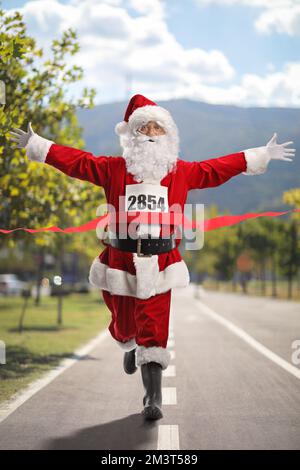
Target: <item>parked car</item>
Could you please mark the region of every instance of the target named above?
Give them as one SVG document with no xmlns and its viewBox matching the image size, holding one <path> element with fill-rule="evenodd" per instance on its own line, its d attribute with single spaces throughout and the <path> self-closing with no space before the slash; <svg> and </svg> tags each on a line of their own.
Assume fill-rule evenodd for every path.
<svg viewBox="0 0 300 470">
<path fill-rule="evenodd" d="M 21 295 L 23 290 L 24 290 L 28 288 L 28 284 L 25 282 L 19 279 L 16 274 L 0 274 L 0 295 Z"/>
</svg>

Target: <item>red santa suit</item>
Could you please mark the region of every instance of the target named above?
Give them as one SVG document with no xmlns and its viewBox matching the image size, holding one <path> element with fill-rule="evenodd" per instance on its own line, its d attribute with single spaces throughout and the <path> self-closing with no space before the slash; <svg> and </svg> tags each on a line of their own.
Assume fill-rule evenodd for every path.
<svg viewBox="0 0 300 470">
<path fill-rule="evenodd" d="M 135 253 L 127 252 L 108 246 L 94 259 L 90 269 L 89 279 L 91 283 L 102 291 L 103 298 L 111 313 L 110 333 L 120 346 L 127 351 L 136 348 L 136 365 L 154 361 L 160 363 L 164 369 L 169 365 L 170 357 L 167 347 L 171 291 L 172 287 L 186 287 L 190 281 L 187 267 L 178 250 L 179 239 L 175 248 L 168 252 L 146 258 L 139 258 Z M 88 152 L 54 143 L 35 134 L 30 139 L 26 148 L 29 159 L 43 161 L 69 176 L 90 182 L 104 188 L 107 201 L 118 213 L 120 209 L 120 196 L 125 196 L 126 186 L 143 183 L 136 180 L 126 167 L 126 159 L 122 156 L 95 156 Z M 265 172 L 269 159 L 265 146 L 203 161 L 188 162 L 178 158 L 175 167 L 157 183 L 167 188 L 168 205 L 179 204 L 183 212 L 189 190 L 219 186 L 240 173 L 251 174 L 259 174 Z M 128 130 L 131 124 L 155 120 L 161 123 L 167 131 L 176 126 L 169 112 L 137 94 L 131 101 L 123 122 L 116 126 L 116 131 L 120 135 Z"/>
</svg>

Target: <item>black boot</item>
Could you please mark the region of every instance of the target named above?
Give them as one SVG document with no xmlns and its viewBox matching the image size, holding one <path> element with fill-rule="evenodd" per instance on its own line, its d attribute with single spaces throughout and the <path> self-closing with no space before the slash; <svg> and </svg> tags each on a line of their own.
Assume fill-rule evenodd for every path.
<svg viewBox="0 0 300 470">
<path fill-rule="evenodd" d="M 137 368 L 135 360 L 135 354 L 136 348 L 132 350 L 124 353 L 123 361 L 123 365 L 124 371 L 128 374 L 132 374 L 136 372 Z"/>
<path fill-rule="evenodd" d="M 141 371 L 143 383 L 145 388 L 146 394 L 143 399 L 144 410 L 142 412 L 146 419 L 150 420 L 154 420 L 162 418 L 163 416 L 161 408 L 162 406 L 162 391 L 161 387 L 162 381 L 162 368 L 161 364 L 154 362 L 149 362 L 141 365 Z"/>
</svg>

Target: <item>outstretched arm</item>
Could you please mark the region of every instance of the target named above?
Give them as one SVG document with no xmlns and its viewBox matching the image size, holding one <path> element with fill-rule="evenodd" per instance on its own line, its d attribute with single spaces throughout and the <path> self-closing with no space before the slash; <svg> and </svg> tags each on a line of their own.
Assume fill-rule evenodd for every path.
<svg viewBox="0 0 300 470">
<path fill-rule="evenodd" d="M 198 162 L 192 162 L 182 161 L 186 181 L 189 189 L 200 189 L 217 186 L 223 184 L 232 177 L 242 173 L 248 175 L 264 174 L 271 159 L 287 161 L 291 161 L 295 154 L 295 149 L 287 148 L 293 141 L 277 144 L 277 136 L 276 132 L 266 146 L 258 147 L 245 150 L 241 152 L 207 160 Z"/>
<path fill-rule="evenodd" d="M 29 160 L 48 164 L 56 168 L 69 176 L 84 180 L 103 187 L 107 184 L 109 175 L 108 164 L 109 157 L 105 156 L 96 157 L 89 152 L 66 146 L 56 144 L 52 141 L 41 137 L 32 130 L 31 123 L 29 123 L 27 132 L 20 129 L 13 129 L 16 131 L 11 133 L 12 135 L 11 140 L 17 143 L 17 148 L 25 148 Z"/>
</svg>

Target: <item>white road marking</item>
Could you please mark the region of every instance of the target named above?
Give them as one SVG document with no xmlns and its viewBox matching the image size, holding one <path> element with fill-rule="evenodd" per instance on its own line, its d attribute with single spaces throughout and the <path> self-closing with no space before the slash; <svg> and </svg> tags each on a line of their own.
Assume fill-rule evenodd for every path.
<svg viewBox="0 0 300 470">
<path fill-rule="evenodd" d="M 199 320 L 199 316 L 198 316 L 194 314 L 190 314 L 186 316 L 185 319 L 186 322 L 190 322 L 192 323 L 198 320 Z"/>
<path fill-rule="evenodd" d="M 162 390 L 162 404 L 165 405 L 176 405 L 177 403 L 177 398 L 176 387 L 163 387 Z"/>
<path fill-rule="evenodd" d="M 200 305 L 202 313 L 221 324 L 256 350 L 273 362 L 300 380 L 300 369 L 297 368 L 283 359 L 272 351 L 263 345 L 242 329 L 238 327 L 233 323 L 214 311 L 202 302 L 198 300 L 196 302 Z"/>
<path fill-rule="evenodd" d="M 173 360 L 175 359 L 175 351 L 173 350 L 169 350 L 170 356 L 172 361 Z"/>
<path fill-rule="evenodd" d="M 110 335 L 107 329 L 102 332 L 96 337 L 90 341 L 85 345 L 74 352 L 74 356 L 64 360 L 55 368 L 39 379 L 33 382 L 23 391 L 22 391 L 13 398 L 0 405 L 0 424 L 5 419 L 25 402 L 66 370 L 86 355 Z"/>
<path fill-rule="evenodd" d="M 158 428 L 158 443 L 157 450 L 178 450 L 180 449 L 179 444 L 179 432 L 178 425 L 159 425 Z"/>
<path fill-rule="evenodd" d="M 169 365 L 163 372 L 163 376 L 166 377 L 174 377 L 176 376 L 176 372 L 175 365 Z"/>
<path fill-rule="evenodd" d="M 159 425 L 158 430 L 158 439 L 157 450 L 179 450 L 179 425 Z M 177 405 L 177 396 L 176 387 L 162 387 L 162 405 Z M 169 334 L 167 346 L 170 354 L 171 360 L 175 360 L 175 353 L 174 349 L 175 345 L 173 323 L 172 321 L 169 328 Z M 163 377 L 176 377 L 176 370 L 175 365 L 171 364 L 163 371 Z"/>
</svg>

